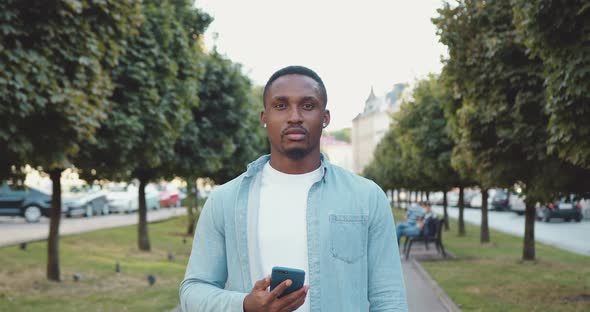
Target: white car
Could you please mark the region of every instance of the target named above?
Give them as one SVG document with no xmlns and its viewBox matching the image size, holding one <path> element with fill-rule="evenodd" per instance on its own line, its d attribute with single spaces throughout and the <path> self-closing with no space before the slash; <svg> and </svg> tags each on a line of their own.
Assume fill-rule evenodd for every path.
<svg viewBox="0 0 590 312">
<path fill-rule="evenodd" d="M 509 195 L 509 202 L 510 210 L 513 211 L 519 215 L 524 215 L 526 207 L 524 201 L 524 195 L 520 195 L 512 191 Z"/>
<path fill-rule="evenodd" d="M 126 185 L 117 185 L 110 187 L 107 195 L 110 212 L 129 213 L 138 210 L 139 204 L 138 202 L 139 192 L 138 188 L 132 184 Z M 150 184 L 146 186 L 146 203 L 147 209 L 160 209 L 159 198 L 159 191 L 152 185 Z"/>
<path fill-rule="evenodd" d="M 448 206 L 453 207 L 458 207 L 459 198 L 459 194 L 455 192 L 449 192 L 447 195 L 447 200 Z"/>
<path fill-rule="evenodd" d="M 134 188 L 133 185 L 117 185 L 109 187 L 107 196 L 109 208 L 111 212 L 125 213 L 129 213 L 137 210 L 138 204 L 138 194 L 137 189 Z"/>
</svg>

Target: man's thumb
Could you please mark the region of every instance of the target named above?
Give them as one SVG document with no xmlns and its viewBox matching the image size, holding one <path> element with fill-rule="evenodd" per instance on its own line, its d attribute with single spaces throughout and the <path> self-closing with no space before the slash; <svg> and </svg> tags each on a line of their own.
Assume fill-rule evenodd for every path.
<svg viewBox="0 0 590 312">
<path fill-rule="evenodd" d="M 264 279 L 258 280 L 255 284 L 254 289 L 262 290 L 266 290 L 269 287 L 270 283 L 270 276 L 266 276 Z"/>
</svg>

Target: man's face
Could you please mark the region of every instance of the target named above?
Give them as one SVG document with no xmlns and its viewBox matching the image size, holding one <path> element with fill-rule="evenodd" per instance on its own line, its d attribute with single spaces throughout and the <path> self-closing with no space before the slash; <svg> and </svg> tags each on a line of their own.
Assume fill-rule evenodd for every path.
<svg viewBox="0 0 590 312">
<path fill-rule="evenodd" d="M 266 106 L 261 115 L 261 121 L 267 125 L 267 132 L 271 147 L 271 152 L 278 152 L 295 161 L 303 158 L 313 151 L 319 151 L 319 146 L 323 124 L 328 125 L 330 120 L 330 115 L 324 106 L 324 100 L 320 92 L 319 84 L 311 78 L 303 75 L 293 74 L 280 77 L 274 81 L 267 91 L 265 99 Z"/>
</svg>

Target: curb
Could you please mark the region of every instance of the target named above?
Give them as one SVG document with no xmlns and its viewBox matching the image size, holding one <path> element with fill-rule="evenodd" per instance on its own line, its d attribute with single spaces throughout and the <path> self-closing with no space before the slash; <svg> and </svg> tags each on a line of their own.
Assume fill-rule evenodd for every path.
<svg viewBox="0 0 590 312">
<path fill-rule="evenodd" d="M 457 312 L 461 311 L 461 310 L 444 291 L 432 278 L 425 270 L 417 260 L 413 259 L 409 259 L 412 265 L 420 275 L 423 279 L 425 281 L 430 285 L 442 303 L 445 307 L 447 311 L 452 312 Z"/>
</svg>

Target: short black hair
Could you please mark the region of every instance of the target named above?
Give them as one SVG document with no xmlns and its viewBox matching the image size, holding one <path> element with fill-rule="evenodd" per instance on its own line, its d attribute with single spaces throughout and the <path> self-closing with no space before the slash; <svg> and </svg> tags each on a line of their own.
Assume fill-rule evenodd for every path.
<svg viewBox="0 0 590 312">
<path fill-rule="evenodd" d="M 312 79 L 317 82 L 320 88 L 320 93 L 324 100 L 324 107 L 326 107 L 328 102 L 327 93 L 325 86 L 322 80 L 316 72 L 306 67 L 294 65 L 285 67 L 275 72 L 269 79 L 266 84 L 264 88 L 263 95 L 263 103 L 266 108 L 265 98 L 268 90 L 274 81 L 280 77 L 287 75 L 296 74 L 306 76 Z"/>
</svg>

